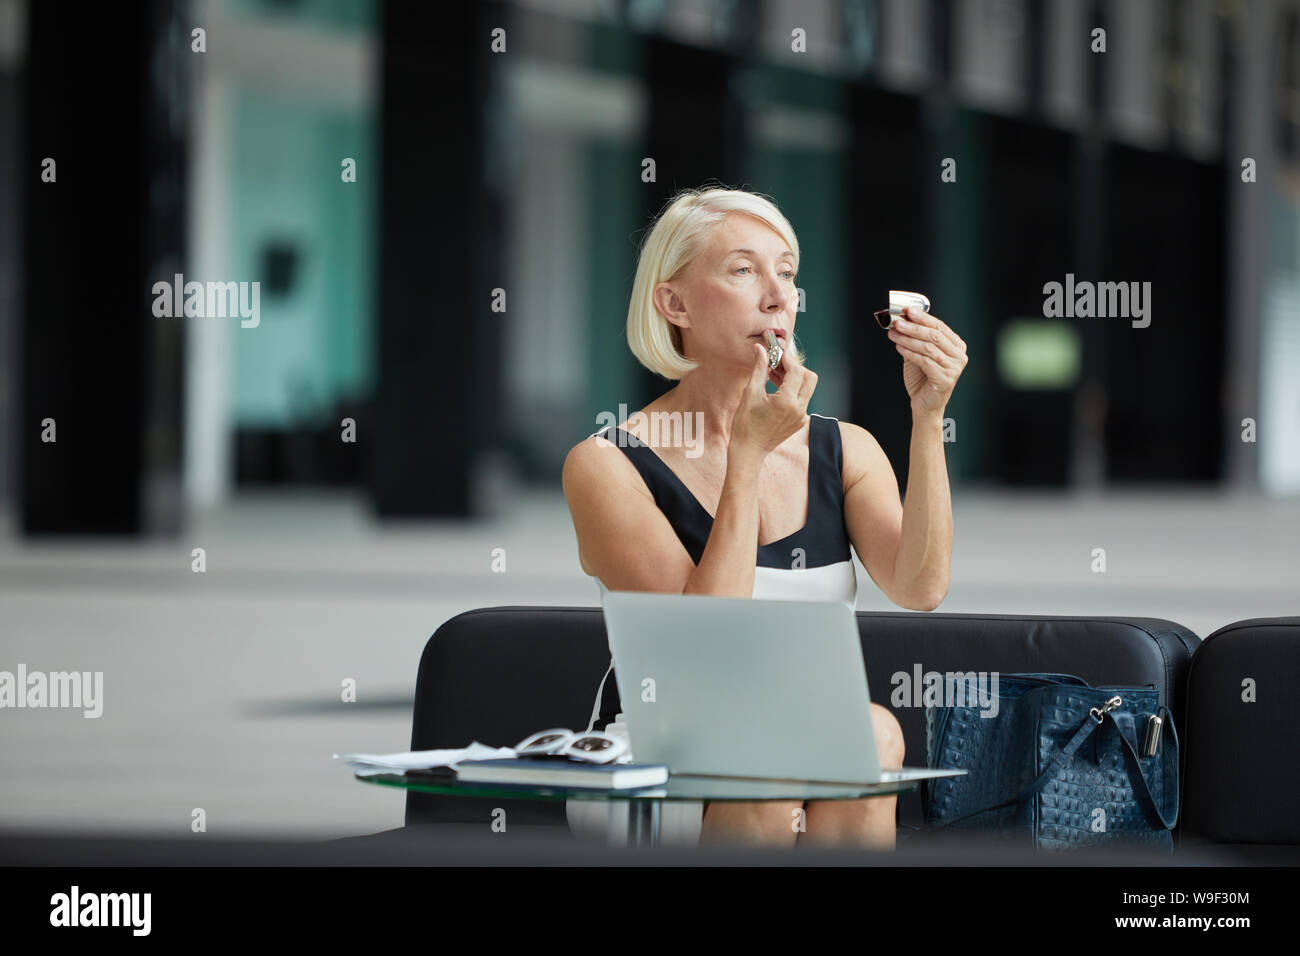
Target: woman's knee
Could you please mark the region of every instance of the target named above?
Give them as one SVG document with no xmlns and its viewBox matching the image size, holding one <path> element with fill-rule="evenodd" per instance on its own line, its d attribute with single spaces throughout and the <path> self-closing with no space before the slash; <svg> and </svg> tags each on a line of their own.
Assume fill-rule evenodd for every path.
<svg viewBox="0 0 1300 956">
<path fill-rule="evenodd" d="M 882 768 L 901 768 L 905 754 L 905 744 L 901 725 L 891 710 L 877 703 L 871 703 L 873 727 L 879 760 Z"/>
<path fill-rule="evenodd" d="M 723 830 L 729 833 L 742 833 L 757 837 L 775 840 L 785 837 L 793 840 L 798 830 L 800 816 L 804 806 L 804 801 L 783 801 L 774 800 L 745 802 L 705 802 L 701 832 Z"/>
</svg>

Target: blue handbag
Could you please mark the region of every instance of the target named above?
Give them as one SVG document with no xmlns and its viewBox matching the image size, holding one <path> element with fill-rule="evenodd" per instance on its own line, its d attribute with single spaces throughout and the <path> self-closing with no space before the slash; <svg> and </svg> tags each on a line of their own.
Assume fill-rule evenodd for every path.
<svg viewBox="0 0 1300 956">
<path fill-rule="evenodd" d="M 1063 674 L 1031 673 L 999 675 L 996 716 L 988 716 L 976 695 L 973 675 L 962 675 L 965 685 L 950 675 L 945 687 L 956 691 L 940 705 L 926 705 L 927 762 L 930 767 L 967 769 L 968 774 L 923 781 L 924 818 L 930 831 L 946 828 L 982 828 L 997 836 L 1028 841 L 1040 849 L 1064 849 L 1104 844 L 1123 843 L 1172 849 L 1172 831 L 1178 815 L 1178 740 L 1171 716 L 1154 687 L 1094 688 L 1078 677 Z"/>
</svg>

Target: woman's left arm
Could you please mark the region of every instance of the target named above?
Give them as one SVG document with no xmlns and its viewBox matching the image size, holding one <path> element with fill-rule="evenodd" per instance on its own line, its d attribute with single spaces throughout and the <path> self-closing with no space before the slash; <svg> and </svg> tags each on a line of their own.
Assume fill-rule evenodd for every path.
<svg viewBox="0 0 1300 956">
<path fill-rule="evenodd" d="M 906 318 L 897 319 L 888 334 L 904 359 L 904 383 L 910 396 L 913 420 L 906 501 L 900 504 L 897 481 L 881 446 L 864 430 L 852 425 L 841 431 L 851 438 L 845 445 L 845 521 L 855 548 L 872 578 L 892 601 L 911 610 L 933 610 L 948 592 L 953 538 L 951 498 L 943 444 L 943 412 L 967 360 L 965 342 L 935 316 L 910 308 Z"/>
</svg>

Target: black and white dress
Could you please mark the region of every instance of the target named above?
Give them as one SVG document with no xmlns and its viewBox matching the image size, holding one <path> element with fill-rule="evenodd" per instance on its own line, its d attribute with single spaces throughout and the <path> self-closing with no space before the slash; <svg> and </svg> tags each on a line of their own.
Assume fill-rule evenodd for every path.
<svg viewBox="0 0 1300 956">
<path fill-rule="evenodd" d="M 778 541 L 758 546 L 753 598 L 768 600 L 840 601 L 852 608 L 856 605 L 857 581 L 843 511 L 842 448 L 838 419 L 810 413 L 807 521 L 802 528 Z M 618 426 L 611 426 L 588 437 L 599 436 L 618 446 L 629 457 L 694 562 L 700 562 L 714 519 L 653 449 Z M 568 801 L 568 821 L 576 834 L 622 842 L 626 834 L 627 804 L 623 801 L 573 801 Z M 702 803 L 670 801 L 662 805 L 661 836 L 664 842 L 691 843 L 698 841 Z M 627 737 L 612 663 L 596 692 L 589 728 Z M 595 577 L 602 599 L 608 588 Z"/>
</svg>

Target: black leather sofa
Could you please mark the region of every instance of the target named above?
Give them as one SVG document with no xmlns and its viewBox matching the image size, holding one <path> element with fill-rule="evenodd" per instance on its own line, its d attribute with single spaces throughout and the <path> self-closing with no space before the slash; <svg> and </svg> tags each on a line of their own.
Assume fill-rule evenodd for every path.
<svg viewBox="0 0 1300 956">
<path fill-rule="evenodd" d="M 1217 629 L 1199 645 L 1188 670 L 1185 695 L 1186 717 L 1179 723 L 1182 746 L 1180 849 L 1191 850 L 1207 847 L 1253 863 L 1293 865 L 1300 861 L 1300 716 L 1300 616 L 1242 620 Z"/>
<path fill-rule="evenodd" d="M 1173 715 L 1181 742 L 1182 814 L 1174 834 L 1176 846 L 1214 847 L 1243 862 L 1300 862 L 1300 821 L 1282 810 L 1295 802 L 1300 773 L 1287 757 L 1300 709 L 1286 676 L 1300 672 L 1300 618 L 1245 621 L 1221 629 L 1203 644 L 1193 632 L 1172 621 L 1151 618 L 882 612 L 857 613 L 873 701 L 889 705 L 892 674 L 919 666 L 925 671 L 1063 672 L 1077 675 L 1096 685 L 1153 684 Z M 419 666 L 411 749 L 458 747 L 473 741 L 508 746 L 535 730 L 550 726 L 586 727 L 595 690 L 610 661 L 601 609 L 582 607 L 500 607 L 467 611 L 445 622 L 428 641 Z M 452 798 L 412 792 L 407 795 L 406 824 L 469 823 L 486 820 L 493 807 L 505 806 L 509 818 L 522 824 L 566 826 L 563 803 Z M 895 708 L 905 735 L 908 765 L 925 764 L 924 712 L 921 707 Z M 900 840 L 922 822 L 921 790 L 899 798 Z M 1241 679 L 1254 676 L 1263 698 L 1252 706 L 1241 703 Z"/>
</svg>

